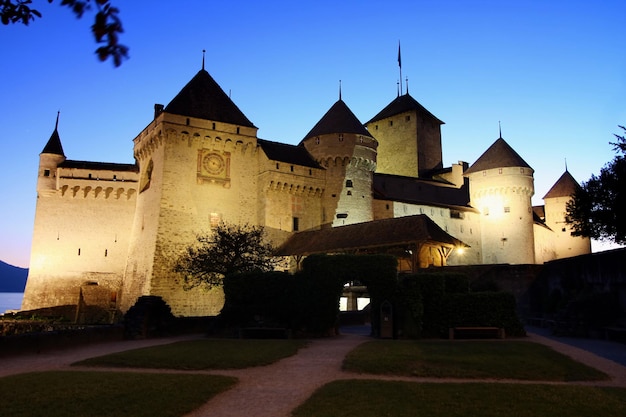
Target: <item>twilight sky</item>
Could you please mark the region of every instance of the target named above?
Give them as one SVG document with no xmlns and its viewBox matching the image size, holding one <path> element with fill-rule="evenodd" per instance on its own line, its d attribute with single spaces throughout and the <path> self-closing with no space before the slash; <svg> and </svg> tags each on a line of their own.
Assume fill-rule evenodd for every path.
<svg viewBox="0 0 626 417">
<path fill-rule="evenodd" d="M 502 136 L 535 170 L 536 206 L 567 167 L 576 180 L 584 182 L 615 156 L 610 143 L 626 122 L 626 56 L 624 52 L 626 4 L 625 0 L 547 0 L 337 1 L 226 1 L 190 0 L 182 1 L 114 0 L 126 30 L 120 42 L 130 47 L 130 58 L 117 69 L 110 62 L 100 63 L 93 52 L 96 48 L 89 31 L 92 13 L 79 20 L 57 2 L 34 0 L 43 17 L 28 26 L 0 26 L 0 80 L 0 152 L 3 158 L 4 189 L 0 213 L 0 260 L 27 268 L 35 209 L 38 157 L 54 128 L 57 111 L 61 111 L 59 132 L 67 159 L 107 162 L 132 163 L 132 139 L 152 120 L 154 103 L 167 104 L 201 67 L 202 49 L 206 49 L 206 69 L 259 130 L 260 138 L 296 145 L 338 98 L 338 85 L 342 82 L 342 99 L 364 123 L 396 97 L 399 77 L 397 56 L 399 40 L 402 46 L 402 76 L 407 77 L 410 94 L 445 123 L 442 128 L 444 166 L 461 160 L 472 163 L 498 138 L 498 121 L 502 123 Z"/>
</svg>

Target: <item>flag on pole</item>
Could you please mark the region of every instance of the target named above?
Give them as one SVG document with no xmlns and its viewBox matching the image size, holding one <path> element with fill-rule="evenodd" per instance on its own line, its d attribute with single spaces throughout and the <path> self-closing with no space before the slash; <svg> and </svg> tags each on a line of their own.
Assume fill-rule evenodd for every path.
<svg viewBox="0 0 626 417">
<path fill-rule="evenodd" d="M 400 42 L 399 40 L 398 53 L 398 62 L 400 69 L 401 67 L 401 53 Z"/>
</svg>

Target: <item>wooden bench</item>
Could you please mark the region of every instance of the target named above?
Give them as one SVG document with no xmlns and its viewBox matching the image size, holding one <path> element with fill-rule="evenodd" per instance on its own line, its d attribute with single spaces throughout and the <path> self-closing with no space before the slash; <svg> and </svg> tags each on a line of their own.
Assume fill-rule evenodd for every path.
<svg viewBox="0 0 626 417">
<path fill-rule="evenodd" d="M 616 326 L 603 327 L 605 339 L 608 340 L 612 340 L 621 341 L 625 339 L 626 333 L 626 327 Z"/>
<path fill-rule="evenodd" d="M 492 338 L 505 339 L 505 331 L 503 328 L 495 327 L 467 326 L 463 327 L 455 327 L 449 328 L 449 339 L 452 340 L 461 336 L 470 336 L 467 338 Z"/>
</svg>

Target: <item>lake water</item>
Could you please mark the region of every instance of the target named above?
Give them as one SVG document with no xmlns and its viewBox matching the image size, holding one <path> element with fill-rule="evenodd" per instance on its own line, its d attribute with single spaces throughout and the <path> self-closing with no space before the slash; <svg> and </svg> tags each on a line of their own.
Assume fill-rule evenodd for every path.
<svg viewBox="0 0 626 417">
<path fill-rule="evenodd" d="M 8 310 L 20 309 L 24 293 L 0 292 L 0 314 L 4 313 Z"/>
</svg>

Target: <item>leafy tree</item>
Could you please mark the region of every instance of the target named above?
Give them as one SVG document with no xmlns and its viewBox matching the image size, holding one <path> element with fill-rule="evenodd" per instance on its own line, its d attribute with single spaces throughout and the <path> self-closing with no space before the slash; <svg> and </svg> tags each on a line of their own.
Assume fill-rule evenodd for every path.
<svg viewBox="0 0 626 417">
<path fill-rule="evenodd" d="M 575 193 L 572 200 L 567 205 L 566 222 L 572 226 L 573 230 L 572 235 L 577 236 L 583 236 L 606 241 L 612 241 L 618 244 L 626 244 L 626 137 L 614 134 L 618 141 L 612 144 L 616 152 L 621 152 L 610 162 L 603 167 L 598 176 L 592 175 L 590 179 L 581 186 Z M 626 131 L 625 126 L 619 126 L 622 130 Z"/>
<path fill-rule="evenodd" d="M 229 274 L 263 271 L 270 271 L 274 268 L 275 262 L 273 256 L 274 248 L 264 240 L 264 228 L 247 225 L 232 225 L 220 223 L 212 233 L 198 235 L 195 243 L 187 247 L 184 254 L 180 256 L 173 269 L 182 274 L 185 288 L 189 289 L 203 285 L 209 288 L 222 285 L 224 277 Z"/>
<path fill-rule="evenodd" d="M 86 11 L 90 11 L 95 3 L 96 11 L 94 23 L 90 28 L 97 44 L 104 44 L 97 48 L 95 52 L 101 61 L 105 61 L 110 57 L 116 67 L 121 65 L 123 59 L 128 57 L 128 48 L 119 43 L 119 36 L 123 31 L 122 23 L 118 16 L 119 10 L 111 4 L 110 0 L 61 0 L 60 4 L 69 8 L 80 19 Z M 42 18 L 42 13 L 30 7 L 32 0 L 0 0 L 0 21 L 5 25 L 17 23 L 28 25 L 37 18 Z M 54 0 L 47 0 L 49 4 Z"/>
</svg>

